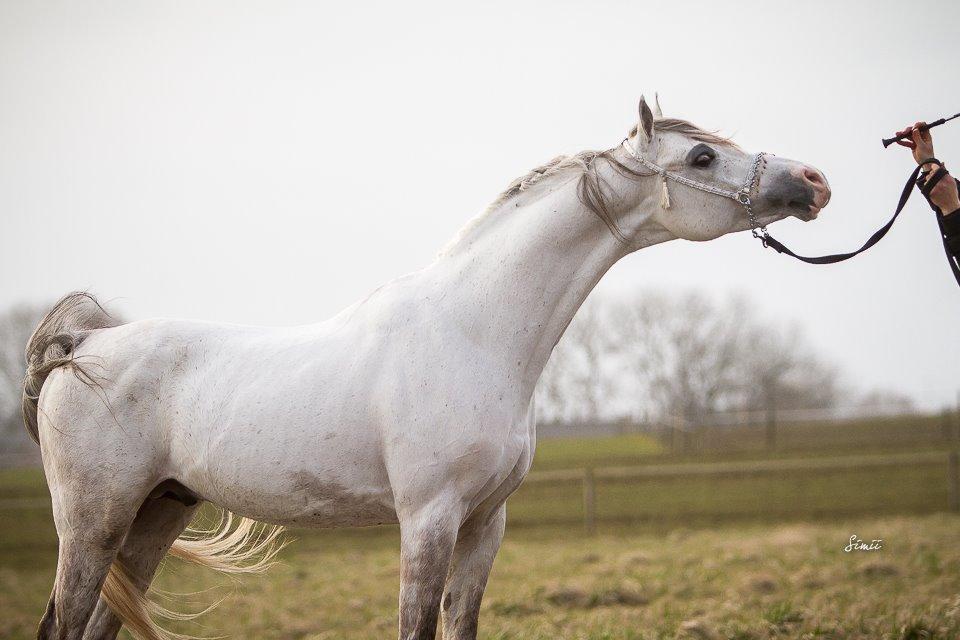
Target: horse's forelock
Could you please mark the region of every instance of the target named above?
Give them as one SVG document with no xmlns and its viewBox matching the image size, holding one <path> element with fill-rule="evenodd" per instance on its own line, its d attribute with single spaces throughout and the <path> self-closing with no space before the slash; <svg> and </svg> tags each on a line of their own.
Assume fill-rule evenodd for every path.
<svg viewBox="0 0 960 640">
<path fill-rule="evenodd" d="M 709 143 L 737 148 L 739 148 L 730 138 L 720 135 L 714 131 L 707 131 L 688 121 L 682 119 L 672 118 L 659 118 L 654 121 L 655 130 L 674 132 L 688 137 L 699 142 Z M 628 137 L 633 137 L 638 133 L 636 124 L 629 132 Z"/>
</svg>

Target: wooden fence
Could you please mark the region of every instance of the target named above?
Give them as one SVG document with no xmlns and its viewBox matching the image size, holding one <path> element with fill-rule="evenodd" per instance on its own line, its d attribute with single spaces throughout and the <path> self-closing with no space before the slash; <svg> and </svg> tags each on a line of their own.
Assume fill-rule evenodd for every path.
<svg viewBox="0 0 960 640">
<path fill-rule="evenodd" d="M 946 464 L 947 472 L 943 480 L 946 484 L 947 503 L 943 506 L 950 512 L 960 512 L 960 457 L 956 451 L 936 451 L 915 453 L 792 459 L 778 459 L 735 462 L 663 464 L 622 467 L 611 467 L 532 472 L 526 477 L 525 484 L 581 483 L 583 523 L 587 532 L 592 533 L 597 529 L 597 483 L 602 480 L 633 481 L 692 478 L 714 478 L 759 476 L 789 472 L 814 473 L 832 471 L 868 470 L 877 468 Z"/>
<path fill-rule="evenodd" d="M 960 458 L 956 450 L 874 455 L 852 455 L 816 458 L 771 459 L 727 462 L 703 462 L 600 467 L 567 470 L 535 471 L 528 475 L 521 490 L 543 488 L 547 490 L 560 489 L 573 500 L 576 494 L 570 495 L 563 486 L 579 485 L 583 526 L 588 533 L 596 532 L 598 520 L 598 483 L 654 483 L 665 480 L 711 480 L 772 477 L 785 474 L 812 477 L 827 473 L 859 472 L 897 467 L 906 469 L 923 467 L 928 469 L 925 487 L 941 495 L 945 484 L 935 485 L 940 482 L 946 483 L 945 501 L 940 503 L 938 498 L 932 503 L 928 500 L 923 509 L 944 510 L 960 513 Z M 49 498 L 34 496 L 4 496 L 0 493 L 0 512 L 51 508 Z M 762 516 L 762 507 L 756 513 Z"/>
</svg>

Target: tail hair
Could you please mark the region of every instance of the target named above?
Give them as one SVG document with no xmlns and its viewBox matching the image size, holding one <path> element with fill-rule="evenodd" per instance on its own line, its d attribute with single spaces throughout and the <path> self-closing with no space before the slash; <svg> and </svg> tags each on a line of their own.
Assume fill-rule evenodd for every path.
<svg viewBox="0 0 960 640">
<path fill-rule="evenodd" d="M 276 563 L 275 557 L 289 542 L 281 537 L 284 528 L 264 524 L 248 518 L 237 518 L 229 512 L 222 511 L 219 524 L 209 529 L 189 529 L 173 543 L 168 554 L 230 575 L 263 573 Z M 114 560 L 101 592 L 106 603 L 137 640 L 193 640 L 193 636 L 174 633 L 163 628 L 157 620 L 178 621 L 190 621 L 215 608 L 219 601 L 198 612 L 182 613 L 167 608 L 147 597 L 147 585 L 138 585 L 120 561 Z"/>
<path fill-rule="evenodd" d="M 210 529 L 189 529 L 174 542 L 169 552 L 172 556 L 228 574 L 240 574 L 263 573 L 275 564 L 275 556 L 288 542 L 281 538 L 284 529 L 279 526 L 266 525 L 250 518 L 235 518 L 232 513 L 223 511 L 219 524 Z M 237 520 L 237 526 L 233 528 L 233 521 Z"/>
<path fill-rule="evenodd" d="M 26 373 L 23 381 L 21 409 L 25 427 L 34 441 L 39 444 L 38 421 L 38 406 L 41 389 L 50 372 L 59 367 L 66 366 L 72 367 L 77 375 L 88 384 L 96 384 L 94 379 L 74 357 L 75 349 L 95 330 L 117 326 L 123 323 L 107 312 L 94 296 L 86 292 L 72 292 L 61 298 L 39 323 L 30 338 L 25 349 Z"/>
</svg>

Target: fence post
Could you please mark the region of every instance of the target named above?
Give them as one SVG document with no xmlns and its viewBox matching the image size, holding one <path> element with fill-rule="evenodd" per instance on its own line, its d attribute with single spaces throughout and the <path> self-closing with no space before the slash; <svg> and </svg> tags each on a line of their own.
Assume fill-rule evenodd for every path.
<svg viewBox="0 0 960 640">
<path fill-rule="evenodd" d="M 948 455 L 948 509 L 953 512 L 960 512 L 960 456 L 957 451 L 951 451 Z"/>
<path fill-rule="evenodd" d="M 772 451 L 776 449 L 777 443 L 777 418 L 775 405 L 771 402 L 767 407 L 766 416 L 766 427 L 765 431 L 766 447 L 768 451 Z"/>
<path fill-rule="evenodd" d="M 596 530 L 596 505 L 595 478 L 593 468 L 589 467 L 583 470 L 582 489 L 583 509 L 585 530 L 589 535 L 593 535 Z"/>
<path fill-rule="evenodd" d="M 953 433 L 954 437 L 954 441 L 960 443 L 960 390 L 958 390 L 957 395 L 957 403 L 956 408 L 954 414 L 954 428 Z"/>
<path fill-rule="evenodd" d="M 690 442 L 685 418 L 682 414 L 674 417 L 672 450 L 674 454 L 681 453 L 685 454 L 689 452 Z"/>
</svg>

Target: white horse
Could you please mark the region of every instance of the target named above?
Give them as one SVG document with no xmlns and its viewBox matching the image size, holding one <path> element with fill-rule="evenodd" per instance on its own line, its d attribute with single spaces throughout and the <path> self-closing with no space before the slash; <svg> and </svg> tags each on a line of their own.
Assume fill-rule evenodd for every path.
<svg viewBox="0 0 960 640">
<path fill-rule="evenodd" d="M 67 296 L 54 307 L 30 338 L 23 417 L 41 448 L 60 543 L 56 580 L 38 637 L 68 640 L 114 638 L 123 623 L 140 639 L 168 637 L 150 617 L 157 607 L 144 597 L 160 560 L 168 552 L 228 571 L 260 570 L 276 550 L 272 533 L 255 524 L 339 527 L 400 523 L 399 638 L 433 639 L 441 617 L 444 639 L 475 639 L 482 595 L 505 528 L 505 502 L 529 470 L 535 449 L 534 388 L 556 343 L 586 296 L 612 264 L 635 250 L 677 238 L 703 241 L 791 216 L 812 220 L 831 195 L 823 174 L 807 165 L 780 158 L 749 155 L 727 140 L 684 121 L 655 115 L 641 98 L 638 124 L 621 146 L 556 159 L 515 181 L 487 211 L 470 222 L 429 267 L 391 282 L 324 323 L 292 328 L 263 328 L 160 319 L 117 324 L 86 293 Z M 203 500 L 244 517 L 239 526 L 212 531 L 212 539 L 180 536 Z"/>
</svg>

